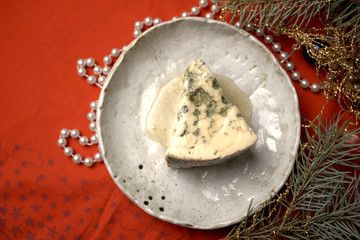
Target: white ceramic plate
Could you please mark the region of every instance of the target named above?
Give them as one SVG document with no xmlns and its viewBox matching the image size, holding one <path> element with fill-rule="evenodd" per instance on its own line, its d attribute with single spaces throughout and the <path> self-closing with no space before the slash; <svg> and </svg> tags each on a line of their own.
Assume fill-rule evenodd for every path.
<svg viewBox="0 0 360 240">
<path fill-rule="evenodd" d="M 121 55 L 113 68 L 101 93 L 97 114 L 100 146 L 108 170 L 117 185 L 128 197 L 149 214 L 169 222 L 189 227 L 203 229 L 211 229 L 223 227 L 239 222 L 247 213 L 251 199 L 254 209 L 258 209 L 264 202 L 272 197 L 283 185 L 292 169 L 299 142 L 300 124 L 297 95 L 288 76 L 271 52 L 256 39 L 247 33 L 222 22 L 200 18 L 186 18 L 163 23 L 149 30 L 131 44 L 126 52 Z M 167 166 L 164 159 L 164 151 L 161 145 L 151 140 L 145 132 L 145 122 L 147 114 L 161 86 L 178 73 L 183 72 L 190 62 L 197 57 L 203 59 L 214 73 L 226 76 L 234 81 L 250 97 L 253 109 L 251 124 L 258 137 L 257 143 L 248 151 L 237 158 L 218 165 L 188 169 L 172 169 Z"/>
</svg>

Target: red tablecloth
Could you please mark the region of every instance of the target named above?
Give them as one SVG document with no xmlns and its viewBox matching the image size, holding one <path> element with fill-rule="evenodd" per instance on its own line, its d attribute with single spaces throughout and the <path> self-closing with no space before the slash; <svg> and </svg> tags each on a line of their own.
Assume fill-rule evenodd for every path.
<svg viewBox="0 0 360 240">
<path fill-rule="evenodd" d="M 89 111 L 89 103 L 97 99 L 101 90 L 97 87 L 90 86 L 76 74 L 76 63 L 79 58 L 93 57 L 102 64 L 103 56 L 108 55 L 113 47 L 121 48 L 133 41 L 134 21 L 143 20 L 146 16 L 159 17 L 164 21 L 180 15 L 184 11 L 190 11 L 191 7 L 198 4 L 197 0 L 176 1 L 146 0 L 129 1 L 125 0 L 91 1 L 80 0 L 76 1 L 0 1 L 0 55 L 1 77 L 0 94 L 1 98 L 0 111 L 0 239 L 217 239 L 225 236 L 232 227 L 216 230 L 194 230 L 164 222 L 149 215 L 134 204 L 119 190 L 110 177 L 103 163 L 97 164 L 91 168 L 73 163 L 56 144 L 60 130 L 64 127 L 71 129 L 78 128 L 83 135 L 91 136 L 86 115 Z M 311 119 L 318 113 L 325 101 L 323 96 L 301 88 L 298 82 L 294 82 L 299 97 L 301 115 Z M 315 68 L 305 61 L 300 51 L 295 53 L 291 58 L 299 72 L 312 83 L 317 82 Z M 96 147 L 83 148 L 75 141 L 70 144 L 78 152 L 86 156 L 96 153 Z M 275 37 L 275 41 L 280 42 L 286 52 L 291 52 L 292 43 L 289 39 Z M 326 109 L 324 116 L 330 116 L 337 111 L 337 105 L 331 102 Z"/>
</svg>

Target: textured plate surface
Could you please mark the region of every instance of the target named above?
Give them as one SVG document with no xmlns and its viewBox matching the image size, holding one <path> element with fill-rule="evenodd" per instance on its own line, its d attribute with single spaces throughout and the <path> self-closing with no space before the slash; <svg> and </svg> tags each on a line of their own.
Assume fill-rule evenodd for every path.
<svg viewBox="0 0 360 240">
<path fill-rule="evenodd" d="M 208 229 L 224 227 L 238 222 L 246 215 L 250 202 L 255 209 L 275 194 L 284 184 L 292 168 L 299 143 L 300 123 L 297 95 L 288 76 L 268 49 L 255 38 L 245 32 L 218 21 L 199 18 L 186 18 L 163 23 L 152 28 L 130 44 L 127 51 L 121 55 L 113 68 L 101 93 L 97 113 L 100 147 L 103 153 L 106 166 L 111 176 L 119 187 L 128 197 L 149 214 L 173 223 L 193 228 Z M 145 132 L 145 123 L 147 114 L 161 86 L 178 73 L 183 72 L 190 62 L 197 57 L 203 59 L 214 73 L 231 78 L 250 98 L 253 109 L 251 124 L 258 137 L 257 143 L 237 158 L 215 166 L 187 169 L 174 169 L 167 167 L 164 158 L 164 150 L 161 145 L 151 140 Z"/>
</svg>

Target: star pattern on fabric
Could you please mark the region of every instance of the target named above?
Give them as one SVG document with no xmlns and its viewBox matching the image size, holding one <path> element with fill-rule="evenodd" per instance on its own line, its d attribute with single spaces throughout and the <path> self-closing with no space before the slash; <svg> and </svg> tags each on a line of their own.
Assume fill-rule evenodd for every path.
<svg viewBox="0 0 360 240">
<path fill-rule="evenodd" d="M 72 225 L 71 224 L 67 225 L 69 224 L 65 224 L 65 230 L 63 230 L 67 233 L 71 232 L 72 231 L 73 231 Z"/>
<path fill-rule="evenodd" d="M 36 192 L 32 189 L 31 189 L 28 194 L 31 196 L 34 196 Z"/>
<path fill-rule="evenodd" d="M 46 217 L 45 217 L 48 222 L 53 222 L 53 220 L 54 216 L 49 213 Z"/>
<path fill-rule="evenodd" d="M 141 214 L 138 212 L 135 213 L 135 218 L 138 220 L 142 219 L 141 218 Z"/>
<path fill-rule="evenodd" d="M 6 215 L 6 214 L 9 210 L 7 207 L 6 203 L 4 206 L 0 206 L 0 214 L 5 215 Z"/>
<path fill-rule="evenodd" d="M 56 230 L 56 226 L 55 226 L 51 228 L 49 226 L 48 228 L 48 232 L 49 230 L 48 235 L 49 236 L 53 238 L 55 238 L 55 234 L 56 236 L 58 232 Z"/>
<path fill-rule="evenodd" d="M 17 152 L 20 150 L 21 150 L 21 148 L 17 143 L 14 147 L 14 151 Z"/>
<path fill-rule="evenodd" d="M 27 160 L 23 160 L 25 161 L 21 161 L 21 167 L 27 168 L 27 167 L 29 163 Z"/>
<path fill-rule="evenodd" d="M 36 240 L 36 233 L 34 233 L 28 232 L 28 233 L 25 237 L 26 240 Z"/>
<path fill-rule="evenodd" d="M 18 181 L 17 186 L 20 188 L 24 186 L 22 185 L 24 185 L 22 181 Z"/>
<path fill-rule="evenodd" d="M 20 170 L 17 168 L 16 168 L 14 173 L 16 176 L 20 174 Z"/>
<path fill-rule="evenodd" d="M 20 199 L 22 202 L 27 200 L 27 198 L 25 194 L 21 194 L 20 197 Z"/>
<path fill-rule="evenodd" d="M 36 204 L 34 205 L 31 206 L 31 207 L 33 210 L 33 212 L 39 212 L 39 211 L 41 207 L 42 206 L 40 206 Z"/>
<path fill-rule="evenodd" d="M 64 217 L 68 217 L 66 218 L 70 217 L 71 213 L 68 209 L 64 210 L 63 213 Z"/>
<path fill-rule="evenodd" d="M 26 227 L 29 226 L 34 226 L 35 221 L 32 217 L 31 219 L 31 215 L 29 215 L 27 219 L 23 219 L 26 225 Z"/>
<path fill-rule="evenodd" d="M 48 159 L 48 164 L 51 168 L 55 162 L 54 163 L 54 159 Z"/>
<path fill-rule="evenodd" d="M 40 181 L 45 179 L 45 176 L 42 174 L 41 174 L 37 176 L 37 180 Z"/>
<path fill-rule="evenodd" d="M 78 222 L 79 225 L 84 225 L 84 219 L 82 218 L 80 218 Z"/>
<path fill-rule="evenodd" d="M 86 207 L 84 210 L 85 213 L 89 214 L 91 212 L 91 208 L 90 207 Z"/>
<path fill-rule="evenodd" d="M 50 202 L 49 207 L 53 209 L 56 208 L 56 203 L 54 202 Z"/>
<path fill-rule="evenodd" d="M 5 228 L 6 227 L 6 223 L 7 219 L 2 219 L 4 218 L 0 217 L 0 229 Z"/>
<path fill-rule="evenodd" d="M 68 178 L 66 178 L 68 177 L 64 175 L 64 176 L 60 178 L 61 181 L 65 183 L 67 183 Z"/>
<path fill-rule="evenodd" d="M 104 208 L 98 208 L 98 213 L 100 214 L 104 213 Z"/>
<path fill-rule="evenodd" d="M 42 193 L 41 198 L 44 200 L 48 199 L 48 194 L 43 194 Z"/>
<path fill-rule="evenodd" d="M 160 235 L 161 235 L 160 239 L 168 239 L 166 238 L 170 235 L 169 234 L 165 232 L 161 232 Z"/>
<path fill-rule="evenodd" d="M 91 200 L 91 199 L 90 195 L 86 195 L 84 198 L 85 201 L 87 202 Z"/>
<path fill-rule="evenodd" d="M 94 224 L 93 227 L 96 231 L 99 227 L 99 225 L 98 224 Z"/>
<path fill-rule="evenodd" d="M 5 201 L 9 199 L 10 195 L 5 192 L 0 196 L 3 198 L 4 202 Z"/>
<path fill-rule="evenodd" d="M 16 238 L 16 235 L 20 233 L 20 234 L 24 232 L 21 231 L 21 224 L 17 225 L 12 225 L 12 227 L 10 231 Z"/>
<path fill-rule="evenodd" d="M 39 222 L 38 224 L 38 228 L 41 229 L 42 229 L 46 226 L 45 225 L 43 222 Z"/>
<path fill-rule="evenodd" d="M 7 180 L 4 182 L 4 187 L 6 188 L 10 187 L 11 182 Z"/>
<path fill-rule="evenodd" d="M 112 231 L 110 229 L 106 229 L 108 230 L 105 230 L 105 234 L 109 237 L 112 235 Z"/>
<path fill-rule="evenodd" d="M 14 216 L 15 220 L 19 219 L 17 218 L 20 217 L 24 216 L 22 212 L 22 208 L 24 207 L 21 207 L 17 208 L 13 206 L 13 211 L 8 215 Z"/>
<path fill-rule="evenodd" d="M 142 233 L 138 233 L 137 235 L 138 239 L 144 239 L 144 234 Z"/>
</svg>

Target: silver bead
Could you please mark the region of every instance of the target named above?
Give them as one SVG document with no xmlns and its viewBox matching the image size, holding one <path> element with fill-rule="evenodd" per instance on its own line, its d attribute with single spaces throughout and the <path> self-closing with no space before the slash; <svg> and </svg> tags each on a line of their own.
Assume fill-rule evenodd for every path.
<svg viewBox="0 0 360 240">
<path fill-rule="evenodd" d="M 84 160 L 84 165 L 88 166 L 86 167 L 91 167 L 93 165 L 93 161 L 92 158 L 88 157 L 87 156 Z"/>
<path fill-rule="evenodd" d="M 70 131 L 70 136 L 73 138 L 78 138 L 80 134 L 80 133 L 78 129 L 74 129 Z"/>
<path fill-rule="evenodd" d="M 295 71 L 293 72 L 292 73 L 291 78 L 296 81 L 300 80 L 301 76 L 301 74 L 299 72 Z"/>
<path fill-rule="evenodd" d="M 154 26 L 155 26 L 161 23 L 163 21 L 159 18 L 155 18 L 153 22 Z"/>
<path fill-rule="evenodd" d="M 73 153 L 73 149 L 70 147 L 65 147 L 63 153 L 64 151 L 64 155 L 67 156 L 71 156 Z"/>
<path fill-rule="evenodd" d="M 293 62 L 287 62 L 285 65 L 285 69 L 289 71 L 292 71 L 294 68 L 295 67 Z"/>
<path fill-rule="evenodd" d="M 89 112 L 87 115 L 87 119 L 91 121 L 95 120 L 96 118 L 96 116 L 94 112 Z"/>
<path fill-rule="evenodd" d="M 136 29 L 133 34 L 134 37 L 137 38 L 141 35 L 141 31 Z"/>
<path fill-rule="evenodd" d="M 75 154 L 73 157 L 73 162 L 77 164 L 80 164 L 82 160 L 82 156 L 79 154 Z"/>
<path fill-rule="evenodd" d="M 96 153 L 94 156 L 94 160 L 97 162 L 102 162 L 103 159 L 102 158 L 101 153 Z"/>
<path fill-rule="evenodd" d="M 213 19 L 214 18 L 214 14 L 209 12 L 210 13 L 206 13 L 205 18 L 209 19 Z"/>
<path fill-rule="evenodd" d="M 88 144 L 88 140 L 89 141 L 87 137 L 86 136 L 82 136 L 79 138 L 79 142 L 81 145 L 85 145 Z"/>
<path fill-rule="evenodd" d="M 152 18 L 150 17 L 146 17 L 144 20 L 144 24 L 147 26 L 151 26 L 152 24 Z"/>
<path fill-rule="evenodd" d="M 213 4 L 211 7 L 211 11 L 215 14 L 218 14 L 220 11 L 220 9 L 218 5 L 217 4 Z"/>
<path fill-rule="evenodd" d="M 77 73 L 80 77 L 84 77 L 86 74 L 86 69 L 82 67 L 80 67 L 79 69 L 78 67 Z"/>
<path fill-rule="evenodd" d="M 246 23 L 245 29 L 248 31 L 253 31 L 254 30 L 254 26 L 250 23 L 248 23 L 247 25 Z"/>
<path fill-rule="evenodd" d="M 136 21 L 134 25 L 135 27 L 135 29 L 142 30 L 143 28 L 143 23 L 140 21 Z"/>
<path fill-rule="evenodd" d="M 353 83 L 353 87 L 357 90 L 359 90 L 360 88 L 360 84 L 355 83 L 354 85 Z"/>
<path fill-rule="evenodd" d="M 175 15 L 172 19 L 172 20 L 176 20 L 180 18 L 176 16 Z"/>
<path fill-rule="evenodd" d="M 204 8 L 208 6 L 208 1 L 206 0 L 200 0 L 199 2 L 199 6 L 202 8 Z"/>
<path fill-rule="evenodd" d="M 95 122 L 91 122 L 89 125 L 89 129 L 92 131 L 96 131 L 96 123 Z"/>
<path fill-rule="evenodd" d="M 90 109 L 95 110 L 97 109 L 97 101 L 94 101 L 90 103 Z"/>
<path fill-rule="evenodd" d="M 57 142 L 57 145 L 60 147 L 65 147 L 67 143 L 67 140 L 63 138 L 59 138 Z"/>
<path fill-rule="evenodd" d="M 68 129 L 64 128 L 62 130 L 61 128 L 60 135 L 61 137 L 66 138 L 70 135 L 68 134 L 70 134 Z"/>
<path fill-rule="evenodd" d="M 85 60 L 83 59 L 79 59 L 77 62 L 77 66 L 80 67 L 85 67 L 86 65 Z"/>
<path fill-rule="evenodd" d="M 101 74 L 102 70 L 100 66 L 95 66 L 93 70 L 94 74 L 99 75 Z"/>
<path fill-rule="evenodd" d="M 182 17 L 185 18 L 185 17 L 189 17 L 191 15 L 187 12 L 185 10 L 182 14 Z"/>
<path fill-rule="evenodd" d="M 310 88 L 312 92 L 316 93 L 320 91 L 320 85 L 316 83 L 312 84 Z"/>
<path fill-rule="evenodd" d="M 87 77 L 87 82 L 92 85 L 96 83 L 96 77 L 92 75 L 91 75 Z"/>
<path fill-rule="evenodd" d="M 87 66 L 89 67 L 93 67 L 95 64 L 95 60 L 93 58 L 89 58 L 85 60 Z"/>
<path fill-rule="evenodd" d="M 103 58 L 103 62 L 107 65 L 110 65 L 112 63 L 112 59 L 111 56 L 106 56 Z"/>
<path fill-rule="evenodd" d="M 307 79 L 304 79 L 300 80 L 300 86 L 303 88 L 308 88 L 309 86 L 309 81 Z"/>
<path fill-rule="evenodd" d="M 269 44 L 273 43 L 273 37 L 270 35 L 266 35 L 264 39 L 265 43 Z"/>
<path fill-rule="evenodd" d="M 350 82 L 353 82 L 355 79 L 354 75 L 349 75 L 348 78 Z"/>
<path fill-rule="evenodd" d="M 110 73 L 111 69 L 109 66 L 105 66 L 104 68 L 103 66 L 102 72 L 104 75 L 108 75 Z"/>
<path fill-rule="evenodd" d="M 116 48 L 113 48 L 111 51 L 111 55 L 116 58 L 120 55 L 120 50 Z"/>
<path fill-rule="evenodd" d="M 92 135 L 90 139 L 91 143 L 96 144 L 98 143 L 97 135 L 95 134 L 93 135 Z"/>
<path fill-rule="evenodd" d="M 273 51 L 278 52 L 280 52 L 282 47 L 280 43 L 275 43 L 275 45 L 274 43 L 272 47 Z"/>
<path fill-rule="evenodd" d="M 242 25 L 240 21 L 239 21 L 235 23 L 235 26 L 238 28 L 242 28 Z"/>
<path fill-rule="evenodd" d="M 122 50 L 123 52 L 127 50 L 127 46 L 126 45 L 122 47 Z"/>
<path fill-rule="evenodd" d="M 256 35 L 260 37 L 264 36 L 264 31 L 260 29 L 256 29 L 255 34 L 256 32 Z"/>
<path fill-rule="evenodd" d="M 106 77 L 104 76 L 99 76 L 98 78 L 98 82 L 101 86 L 102 85 L 105 83 Z"/>
<path fill-rule="evenodd" d="M 195 6 L 191 8 L 191 14 L 196 16 L 199 15 L 200 11 L 201 10 L 197 7 Z"/>
<path fill-rule="evenodd" d="M 286 60 L 288 58 L 288 54 L 285 52 L 281 52 L 279 56 L 280 59 L 282 60 Z"/>
</svg>

